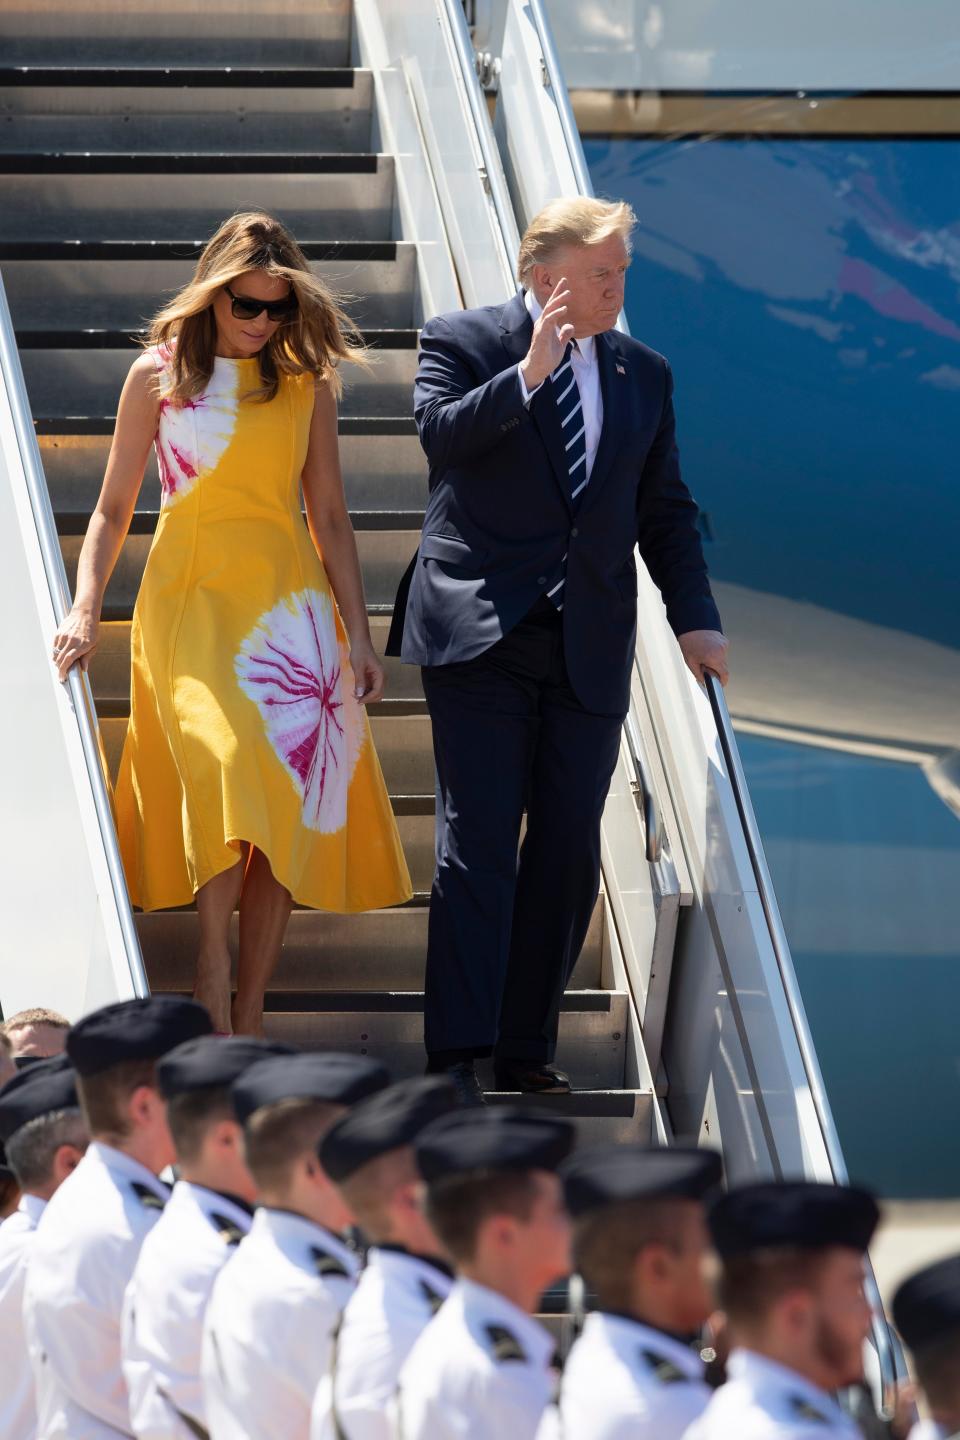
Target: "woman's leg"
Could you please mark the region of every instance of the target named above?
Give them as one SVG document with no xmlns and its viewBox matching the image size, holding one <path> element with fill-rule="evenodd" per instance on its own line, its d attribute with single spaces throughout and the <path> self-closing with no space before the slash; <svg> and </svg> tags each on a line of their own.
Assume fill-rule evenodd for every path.
<svg viewBox="0 0 960 1440">
<path fill-rule="evenodd" d="M 230 922 L 241 893 L 249 847 L 244 846 L 237 863 L 199 888 L 196 899 L 200 931 L 200 944 L 193 995 L 195 999 L 206 1006 L 211 1016 L 215 1030 L 227 1032 L 231 1029 L 230 1004 L 231 997 L 229 935 Z"/>
<path fill-rule="evenodd" d="M 266 856 L 254 848 L 248 865 L 240 898 L 240 942 L 237 991 L 233 1006 L 233 1029 L 238 1033 L 261 1035 L 263 1031 L 263 1007 L 265 990 L 278 962 L 292 906 L 291 894 L 274 878 Z"/>
</svg>

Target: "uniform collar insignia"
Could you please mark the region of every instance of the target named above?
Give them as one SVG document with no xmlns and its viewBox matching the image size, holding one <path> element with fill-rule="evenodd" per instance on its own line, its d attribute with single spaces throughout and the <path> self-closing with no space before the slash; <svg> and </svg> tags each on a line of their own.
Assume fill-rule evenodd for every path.
<svg viewBox="0 0 960 1440">
<path fill-rule="evenodd" d="M 313 1245 L 310 1249 L 310 1255 L 314 1262 L 317 1275 L 321 1278 L 350 1278 L 348 1271 L 341 1262 L 328 1253 L 321 1250 Z"/>
<path fill-rule="evenodd" d="M 829 1417 L 822 1412 L 814 1405 L 802 1397 L 794 1395 L 789 1398 L 789 1404 L 792 1414 L 797 1418 L 823 1424 L 830 1424 Z"/>
<path fill-rule="evenodd" d="M 228 1246 L 233 1247 L 239 1244 L 244 1237 L 245 1233 L 235 1221 L 215 1211 L 210 1211 L 209 1220 L 216 1230 L 219 1236 Z"/>
<path fill-rule="evenodd" d="M 653 1372 L 656 1378 L 663 1384 L 688 1383 L 689 1377 L 675 1364 L 667 1358 L 650 1349 L 642 1348 L 641 1353 L 642 1357 Z"/>
<path fill-rule="evenodd" d="M 512 1332 L 504 1327 L 496 1325 L 486 1325 L 485 1331 L 492 1348 L 494 1358 L 500 1362 L 517 1361 L 526 1363 L 528 1358 L 520 1342 Z"/>
<path fill-rule="evenodd" d="M 131 1187 L 134 1193 L 140 1201 L 144 1208 L 150 1209 L 163 1210 L 166 1204 L 166 1197 L 159 1194 L 148 1186 L 136 1181 L 131 1181 Z"/>
<path fill-rule="evenodd" d="M 431 1315 L 435 1315 L 444 1303 L 445 1297 L 431 1287 L 427 1281 L 420 1277 L 418 1282 L 420 1290 L 430 1309 Z"/>
</svg>

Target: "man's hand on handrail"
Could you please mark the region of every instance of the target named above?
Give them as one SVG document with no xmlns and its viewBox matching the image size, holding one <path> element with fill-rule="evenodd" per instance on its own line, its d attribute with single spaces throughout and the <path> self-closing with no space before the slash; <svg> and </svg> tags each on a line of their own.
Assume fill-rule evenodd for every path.
<svg viewBox="0 0 960 1440">
<path fill-rule="evenodd" d="M 705 671 L 713 671 L 725 687 L 729 677 L 727 658 L 729 642 L 721 632 L 710 630 L 695 630 L 679 635 L 678 642 L 685 662 L 699 683 L 705 684 Z"/>
</svg>

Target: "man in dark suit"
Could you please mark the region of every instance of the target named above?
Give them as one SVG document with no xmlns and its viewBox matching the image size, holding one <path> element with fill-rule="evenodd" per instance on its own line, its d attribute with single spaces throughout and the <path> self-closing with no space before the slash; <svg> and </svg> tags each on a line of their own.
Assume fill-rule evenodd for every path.
<svg viewBox="0 0 960 1440">
<path fill-rule="evenodd" d="M 560 1000 L 587 933 L 600 883 L 600 822 L 628 705 L 636 626 L 636 544 L 660 592 L 687 663 L 699 679 L 708 667 L 726 680 L 725 645 L 703 558 L 694 503 L 679 474 L 670 368 L 663 357 L 613 329 L 622 304 L 634 215 L 629 206 L 580 197 L 552 202 L 531 224 L 520 247 L 519 276 L 523 290 L 506 304 L 439 316 L 423 327 L 415 396 L 415 416 L 429 464 L 429 496 L 419 550 L 401 585 L 387 652 L 420 665 L 433 731 L 438 780 L 437 868 L 431 898 L 426 984 L 425 1033 L 429 1071 L 448 1071 L 466 1102 L 483 1103 L 473 1062 L 493 1052 L 498 1087 L 546 1094 L 569 1091 L 569 1079 L 554 1066 Z M 517 860 L 524 808 L 528 826 Z"/>
</svg>

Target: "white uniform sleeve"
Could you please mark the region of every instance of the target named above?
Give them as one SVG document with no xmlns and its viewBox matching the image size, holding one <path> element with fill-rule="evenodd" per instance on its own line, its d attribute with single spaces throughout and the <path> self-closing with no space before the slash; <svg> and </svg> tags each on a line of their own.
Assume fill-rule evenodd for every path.
<svg viewBox="0 0 960 1440">
<path fill-rule="evenodd" d="M 120 1318 L 124 1295 L 118 1266 L 110 1263 L 111 1257 L 90 1255 L 80 1272 L 75 1289 L 52 1302 L 34 1303 L 28 1276 L 24 1315 L 38 1395 L 50 1387 L 61 1390 L 74 1404 L 100 1420 L 124 1432 L 129 1432 L 128 1398 L 120 1363 Z"/>
</svg>

